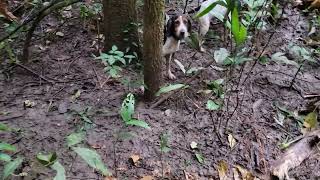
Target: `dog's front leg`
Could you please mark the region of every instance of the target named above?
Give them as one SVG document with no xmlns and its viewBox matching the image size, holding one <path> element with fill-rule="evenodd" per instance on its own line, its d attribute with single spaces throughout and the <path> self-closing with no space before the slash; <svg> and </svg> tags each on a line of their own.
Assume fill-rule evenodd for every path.
<svg viewBox="0 0 320 180">
<path fill-rule="evenodd" d="M 169 54 L 165 56 L 166 60 L 166 70 L 168 78 L 172 80 L 176 79 L 176 77 L 171 71 L 171 61 L 174 56 L 174 53 L 170 54 Z"/>
</svg>

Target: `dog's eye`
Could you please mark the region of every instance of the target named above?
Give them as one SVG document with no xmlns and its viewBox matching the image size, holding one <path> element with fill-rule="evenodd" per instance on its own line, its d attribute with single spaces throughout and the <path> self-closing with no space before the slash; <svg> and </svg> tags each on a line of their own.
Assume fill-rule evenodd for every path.
<svg viewBox="0 0 320 180">
<path fill-rule="evenodd" d="M 186 24 L 189 22 L 187 20 L 183 20 L 183 23 Z"/>
<path fill-rule="evenodd" d="M 181 23 L 178 21 L 173 22 L 176 24 L 174 25 L 179 25 Z"/>
</svg>

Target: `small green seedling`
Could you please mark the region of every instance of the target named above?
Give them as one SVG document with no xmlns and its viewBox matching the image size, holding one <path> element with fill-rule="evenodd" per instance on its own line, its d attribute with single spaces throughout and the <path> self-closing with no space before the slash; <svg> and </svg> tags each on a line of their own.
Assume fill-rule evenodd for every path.
<svg viewBox="0 0 320 180">
<path fill-rule="evenodd" d="M 148 129 L 150 129 L 149 125 L 145 122 L 144 121 L 133 118 L 134 113 L 135 103 L 134 95 L 130 93 L 129 93 L 125 99 L 124 100 L 121 107 L 120 114 L 124 123 L 127 125 L 130 125 L 142 127 Z"/>
</svg>

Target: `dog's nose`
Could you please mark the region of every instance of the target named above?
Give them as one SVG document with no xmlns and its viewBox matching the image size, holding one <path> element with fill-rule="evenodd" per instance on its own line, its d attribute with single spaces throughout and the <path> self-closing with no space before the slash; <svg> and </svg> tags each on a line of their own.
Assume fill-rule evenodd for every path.
<svg viewBox="0 0 320 180">
<path fill-rule="evenodd" d="M 179 34 L 184 37 L 185 35 L 185 31 L 184 33 L 183 31 Z"/>
</svg>

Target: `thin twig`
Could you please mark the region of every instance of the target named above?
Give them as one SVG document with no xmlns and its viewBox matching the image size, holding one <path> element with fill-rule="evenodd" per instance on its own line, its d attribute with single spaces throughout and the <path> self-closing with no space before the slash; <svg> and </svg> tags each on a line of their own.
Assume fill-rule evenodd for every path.
<svg viewBox="0 0 320 180">
<path fill-rule="evenodd" d="M 31 69 L 19 63 L 16 63 L 16 65 L 28 71 L 34 75 L 38 76 L 39 78 L 51 84 L 55 83 L 54 82 L 49 80 L 43 76 L 35 72 Z"/>
</svg>

